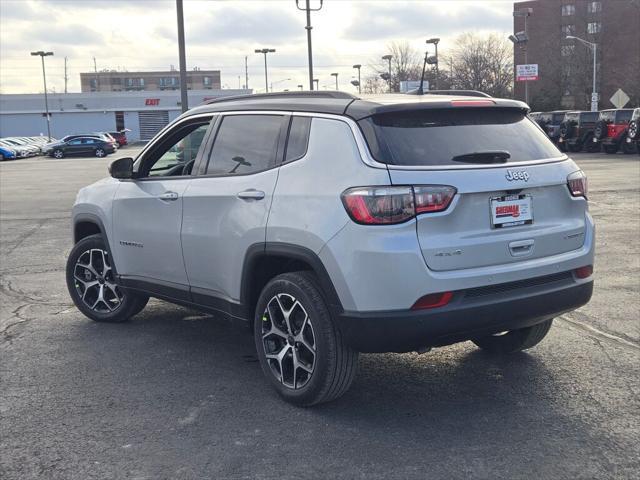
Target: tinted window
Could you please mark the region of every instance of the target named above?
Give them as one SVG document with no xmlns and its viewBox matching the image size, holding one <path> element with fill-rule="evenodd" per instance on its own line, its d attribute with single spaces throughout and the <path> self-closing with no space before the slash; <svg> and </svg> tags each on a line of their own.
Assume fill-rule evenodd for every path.
<svg viewBox="0 0 640 480">
<path fill-rule="evenodd" d="M 216 137 L 207 168 L 207 174 L 246 174 L 263 170 L 275 165 L 279 135 L 283 121 L 283 116 L 269 115 L 230 115 L 224 117 Z"/>
<path fill-rule="evenodd" d="M 80 140 L 73 140 L 69 142 L 69 145 L 81 145 L 82 141 Z"/>
<path fill-rule="evenodd" d="M 453 161 L 453 157 L 481 152 L 506 151 L 510 154 L 509 162 L 536 160 L 557 157 L 561 155 L 546 136 L 522 111 L 509 109 L 475 108 L 460 109 L 451 108 L 440 110 L 429 110 L 381 114 L 359 121 L 373 155 L 378 161 L 389 164 L 414 166 L 435 165 L 463 165 L 464 163 Z"/>
<path fill-rule="evenodd" d="M 92 144 L 96 143 L 96 140 L 89 138 L 85 139 L 83 139 L 83 144 Z"/>
<path fill-rule="evenodd" d="M 311 123 L 311 117 L 293 117 L 291 123 L 288 139 L 286 154 L 286 161 L 292 161 L 303 157 L 306 153 L 308 142 Z"/>
<path fill-rule="evenodd" d="M 629 122 L 631 119 L 633 112 L 633 110 L 622 110 L 617 112 L 616 119 L 616 123 L 622 123 Z"/>
<path fill-rule="evenodd" d="M 190 174 L 194 163 L 207 131 L 210 121 L 209 119 L 203 122 L 196 122 L 182 127 L 171 133 L 153 153 L 150 157 L 148 176 L 178 176 Z"/>
<path fill-rule="evenodd" d="M 599 116 L 598 112 L 588 112 L 583 114 L 582 121 L 585 122 L 595 122 L 598 120 L 598 116 Z"/>
<path fill-rule="evenodd" d="M 553 113 L 552 116 L 552 121 L 554 124 L 558 124 L 562 122 L 564 118 L 565 114 L 564 112 L 561 112 L 557 113 Z"/>
</svg>

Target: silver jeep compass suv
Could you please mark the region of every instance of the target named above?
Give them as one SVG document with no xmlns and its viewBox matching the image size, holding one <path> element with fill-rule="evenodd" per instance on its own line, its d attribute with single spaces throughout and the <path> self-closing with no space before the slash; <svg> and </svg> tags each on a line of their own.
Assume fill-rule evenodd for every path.
<svg viewBox="0 0 640 480">
<path fill-rule="evenodd" d="M 363 99 L 339 92 L 299 92 L 225 98 L 190 110 L 160 132 L 136 157 L 113 161 L 109 178 L 80 190 L 73 211 L 74 246 L 67 261 L 67 284 L 72 299 L 83 314 L 96 321 L 121 322 L 139 313 L 151 297 L 244 320 L 252 326 L 257 352 L 266 379 L 286 401 L 307 406 L 337 398 L 349 388 L 356 372 L 358 352 L 408 352 L 470 340 L 489 352 L 506 354 L 533 347 L 548 333 L 554 317 L 588 303 L 593 290 L 594 224 L 588 212 L 586 177 L 573 161 L 558 151 L 538 126 L 527 117 L 527 105 L 517 101 L 465 95 L 389 95 Z"/>
</svg>

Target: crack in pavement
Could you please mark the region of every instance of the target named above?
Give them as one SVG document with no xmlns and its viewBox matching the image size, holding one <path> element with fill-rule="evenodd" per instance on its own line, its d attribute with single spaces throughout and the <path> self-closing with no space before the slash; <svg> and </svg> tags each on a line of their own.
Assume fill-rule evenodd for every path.
<svg viewBox="0 0 640 480">
<path fill-rule="evenodd" d="M 580 322 L 572 319 L 567 316 L 569 314 L 564 314 L 556 318 L 563 321 L 564 321 L 594 337 L 601 339 L 605 339 L 636 350 L 640 350 L 640 345 L 632 340 L 611 333 L 605 332 L 585 323 Z"/>
<path fill-rule="evenodd" d="M 28 231 L 18 237 L 16 244 L 9 248 L 8 251 L 4 252 L 5 255 L 9 255 L 20 246 L 23 244 L 26 239 L 38 231 L 43 225 L 49 221 L 49 217 L 45 219 L 42 219 L 38 221 L 36 225 Z"/>
</svg>

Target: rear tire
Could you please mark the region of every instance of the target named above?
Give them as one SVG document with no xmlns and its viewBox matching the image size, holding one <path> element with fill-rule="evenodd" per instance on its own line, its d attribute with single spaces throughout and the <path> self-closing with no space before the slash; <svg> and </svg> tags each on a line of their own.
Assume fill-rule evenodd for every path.
<svg viewBox="0 0 640 480">
<path fill-rule="evenodd" d="M 599 143 L 593 141 L 594 138 L 592 134 L 589 134 L 585 139 L 584 146 L 585 144 L 585 150 L 590 153 L 594 153 L 599 152 L 601 148 Z"/>
<path fill-rule="evenodd" d="M 531 348 L 542 341 L 549 331 L 552 325 L 553 319 L 549 319 L 541 323 L 521 329 L 513 330 L 503 334 L 487 336 L 471 340 L 480 348 L 488 352 L 496 354 L 509 354 L 514 353 Z"/>
<path fill-rule="evenodd" d="M 628 155 L 636 153 L 637 148 L 635 142 L 627 142 L 627 138 L 625 135 L 622 140 L 622 149 L 623 153 Z"/>
<path fill-rule="evenodd" d="M 107 245 L 100 234 L 87 237 L 81 240 L 74 246 L 69 255 L 66 267 L 66 280 L 69 293 L 75 305 L 84 315 L 93 320 L 99 322 L 119 323 L 127 320 L 141 311 L 148 301 L 149 297 L 121 289 L 115 282 L 114 273 L 106 246 Z"/>
<path fill-rule="evenodd" d="M 101 148 L 97 148 L 95 151 L 95 156 L 99 158 L 102 158 L 106 156 L 106 154 L 105 150 Z"/>
<path fill-rule="evenodd" d="M 315 276 L 307 271 L 281 274 L 267 283 L 258 299 L 254 322 L 254 335 L 257 352 L 263 372 L 268 381 L 285 401 L 300 406 L 309 406 L 333 400 L 344 394 L 351 385 L 357 371 L 358 353 L 347 345 L 326 304 Z"/>
</svg>

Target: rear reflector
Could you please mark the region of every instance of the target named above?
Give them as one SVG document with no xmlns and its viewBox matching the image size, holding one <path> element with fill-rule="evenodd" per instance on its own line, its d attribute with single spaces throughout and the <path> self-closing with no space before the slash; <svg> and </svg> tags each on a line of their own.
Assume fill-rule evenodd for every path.
<svg viewBox="0 0 640 480">
<path fill-rule="evenodd" d="M 430 309 L 444 306 L 448 304 L 453 296 L 453 292 L 442 292 L 440 293 L 435 293 L 426 295 L 417 300 L 411 308 L 413 310 Z"/>
<path fill-rule="evenodd" d="M 580 267 L 574 270 L 575 276 L 579 279 L 584 279 L 590 277 L 593 273 L 593 265 L 588 265 L 586 266 Z"/>
<path fill-rule="evenodd" d="M 450 102 L 453 107 L 470 107 L 491 106 L 495 105 L 495 101 L 482 99 L 483 100 L 453 100 Z"/>
</svg>

